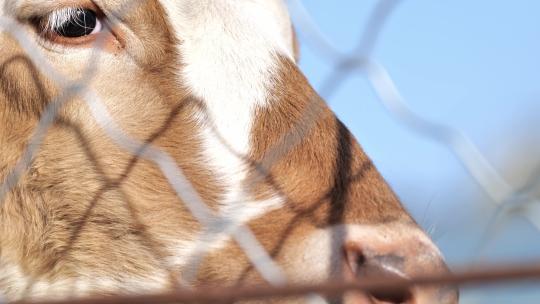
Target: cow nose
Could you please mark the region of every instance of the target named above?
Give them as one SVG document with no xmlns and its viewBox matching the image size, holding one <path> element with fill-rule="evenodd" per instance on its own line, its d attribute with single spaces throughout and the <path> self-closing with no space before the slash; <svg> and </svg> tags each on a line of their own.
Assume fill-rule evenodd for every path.
<svg viewBox="0 0 540 304">
<path fill-rule="evenodd" d="M 443 274 L 449 272 L 440 254 L 431 243 L 416 239 L 406 239 L 398 242 L 378 242 L 347 241 L 344 246 L 343 273 L 346 279 L 365 279 L 374 278 L 378 279 L 391 278 L 401 278 L 406 279 L 421 275 L 432 274 Z M 458 303 L 458 290 L 453 286 L 419 286 L 404 290 L 398 290 L 391 292 L 382 292 L 372 291 L 368 293 L 361 293 L 353 292 L 346 294 L 343 302 L 351 304 L 392 304 L 396 303 L 411 304 L 453 304 Z"/>
</svg>

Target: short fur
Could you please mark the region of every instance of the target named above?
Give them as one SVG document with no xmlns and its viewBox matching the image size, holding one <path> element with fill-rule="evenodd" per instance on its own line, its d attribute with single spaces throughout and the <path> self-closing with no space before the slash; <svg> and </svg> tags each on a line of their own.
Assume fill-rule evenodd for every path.
<svg viewBox="0 0 540 304">
<path fill-rule="evenodd" d="M 249 226 L 259 241 L 293 282 L 323 281 L 341 273 L 344 243 L 348 240 L 384 243 L 388 248 L 405 240 L 416 246 L 407 255 L 429 257 L 426 263 L 445 269 L 438 251 L 412 220 L 351 134 L 313 90 L 296 65 L 297 45 L 284 3 L 280 0 L 176 0 L 142 1 L 122 17 L 117 13 L 126 0 L 83 1 L 7 0 L 0 7 L 0 17 L 14 18 L 56 69 L 67 75 L 80 76 L 92 51 L 91 44 L 66 45 L 60 40 L 52 42 L 36 33 L 35 20 L 43 14 L 67 7 L 96 7 L 114 23 L 96 65 L 99 71 L 88 84 L 102 99 L 116 121 L 126 133 L 171 155 L 208 206 L 213 210 Z M 229 236 L 224 235 L 202 259 L 200 270 L 193 280 L 186 278 L 196 247 L 202 227 L 188 210 L 155 164 L 126 152 L 106 135 L 93 118 L 83 99 L 76 95 L 62 108 L 26 172 L 6 196 L 0 207 L 0 291 L 10 300 L 41 297 L 47 298 L 137 292 L 160 292 L 184 284 L 232 284 L 263 281 L 244 253 Z M 0 31 L 0 182 L 4 181 L 22 156 L 45 107 L 60 93 L 58 88 L 28 56 L 15 39 Z M 318 265 L 306 268 L 306 261 Z M 326 245 L 318 245 L 317 235 Z"/>
</svg>

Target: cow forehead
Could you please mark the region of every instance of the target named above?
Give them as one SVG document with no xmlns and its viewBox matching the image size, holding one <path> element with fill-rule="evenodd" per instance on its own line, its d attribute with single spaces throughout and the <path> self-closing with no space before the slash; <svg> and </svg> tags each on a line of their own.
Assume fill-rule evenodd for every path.
<svg viewBox="0 0 540 304">
<path fill-rule="evenodd" d="M 201 30 L 211 30 L 212 26 L 224 28 L 232 35 L 237 35 L 237 39 L 250 39 L 248 31 L 254 34 L 264 36 L 273 48 L 288 55 L 293 53 L 293 32 L 288 10 L 283 0 L 229 0 L 225 1 L 219 0 L 158 0 L 166 12 L 175 34 L 181 40 L 190 38 L 194 36 L 200 38 Z"/>
</svg>

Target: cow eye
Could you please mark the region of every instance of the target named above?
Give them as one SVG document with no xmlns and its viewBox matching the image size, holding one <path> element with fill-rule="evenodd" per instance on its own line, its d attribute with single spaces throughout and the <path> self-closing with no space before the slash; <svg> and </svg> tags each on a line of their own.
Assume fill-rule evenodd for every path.
<svg viewBox="0 0 540 304">
<path fill-rule="evenodd" d="M 51 12 L 41 23 L 41 29 L 42 33 L 50 37 L 77 38 L 88 36 L 99 33 L 103 30 L 102 20 L 98 16 L 96 12 L 90 9 L 80 8 L 64 8 Z"/>
<path fill-rule="evenodd" d="M 88 2 L 87 6 L 79 7 L 75 6 L 62 8 L 47 12 L 43 14 L 37 15 L 28 19 L 30 23 L 34 28 L 39 38 L 40 45 L 49 50 L 58 52 L 71 50 L 74 48 L 88 48 L 96 46 L 96 42 L 100 42 L 99 45 L 100 49 L 110 52 L 120 52 L 124 47 L 119 38 L 118 32 L 112 28 L 106 14 L 95 4 Z"/>
</svg>

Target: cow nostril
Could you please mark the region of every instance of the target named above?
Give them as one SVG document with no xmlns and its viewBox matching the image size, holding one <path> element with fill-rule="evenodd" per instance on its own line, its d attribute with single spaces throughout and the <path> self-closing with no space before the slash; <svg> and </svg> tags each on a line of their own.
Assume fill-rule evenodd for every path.
<svg viewBox="0 0 540 304">
<path fill-rule="evenodd" d="M 345 255 L 348 267 L 348 269 L 353 276 L 353 277 L 357 277 L 359 269 L 360 269 L 365 265 L 366 261 L 366 257 L 360 249 L 356 248 L 345 248 Z"/>
<path fill-rule="evenodd" d="M 370 292 L 370 296 L 374 299 L 377 304 L 398 304 L 412 303 L 413 296 L 410 290 L 395 290 L 390 292 L 386 290 L 384 291 L 374 291 Z"/>
<path fill-rule="evenodd" d="M 371 278 L 379 279 L 390 278 L 403 278 L 401 271 L 403 258 L 393 255 L 380 255 L 374 254 L 368 251 L 367 254 L 357 246 L 345 246 L 345 254 L 348 270 L 344 273 L 355 279 L 364 279 L 368 280 Z M 413 303 L 414 299 L 412 291 L 408 289 L 402 289 L 400 290 L 373 290 L 367 293 L 373 303 L 382 304 Z"/>
<path fill-rule="evenodd" d="M 347 260 L 350 269 L 355 276 L 359 275 L 358 274 L 359 269 L 361 269 L 366 263 L 366 257 L 362 252 L 358 251 L 350 251 L 348 252 L 347 253 Z"/>
</svg>

